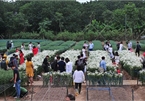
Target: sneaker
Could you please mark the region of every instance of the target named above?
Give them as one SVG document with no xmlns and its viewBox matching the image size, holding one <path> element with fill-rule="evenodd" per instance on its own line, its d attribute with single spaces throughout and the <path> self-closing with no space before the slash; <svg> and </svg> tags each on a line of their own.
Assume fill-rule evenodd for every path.
<svg viewBox="0 0 145 101">
<path fill-rule="evenodd" d="M 15 84 L 12 86 L 15 87 Z"/>
<path fill-rule="evenodd" d="M 76 92 L 75 95 L 76 96 L 80 95 Z"/>
</svg>

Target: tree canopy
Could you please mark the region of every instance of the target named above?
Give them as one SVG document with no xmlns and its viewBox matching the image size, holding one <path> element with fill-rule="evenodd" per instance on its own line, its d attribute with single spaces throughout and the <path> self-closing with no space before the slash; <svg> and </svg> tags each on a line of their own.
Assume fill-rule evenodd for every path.
<svg viewBox="0 0 145 101">
<path fill-rule="evenodd" d="M 126 1 L 108 1 L 100 0 L 92 1 L 84 3 L 80 3 L 74 0 L 72 1 L 21 1 L 17 0 L 14 2 L 10 2 L 0 1 L 0 29 L 1 37 L 8 38 L 22 38 L 19 34 L 23 34 L 23 38 L 24 38 L 25 34 L 23 33 L 34 33 L 38 36 L 34 38 L 49 39 L 62 39 L 59 37 L 67 37 L 63 39 L 69 40 L 67 39 L 69 39 L 73 40 L 78 39 L 77 36 L 83 36 L 83 39 L 89 39 L 87 40 L 98 39 L 115 39 L 126 38 L 124 39 L 131 38 L 137 38 L 145 33 L 145 2 L 140 0 L 141 1 L 136 2 Z M 65 36 L 63 35 L 66 34 Z"/>
</svg>

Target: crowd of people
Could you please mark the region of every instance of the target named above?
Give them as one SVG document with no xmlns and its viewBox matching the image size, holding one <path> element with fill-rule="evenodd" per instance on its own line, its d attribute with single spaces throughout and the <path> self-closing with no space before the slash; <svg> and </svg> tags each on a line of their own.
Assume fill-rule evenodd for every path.
<svg viewBox="0 0 145 101">
<path fill-rule="evenodd" d="M 85 78 L 87 66 L 87 59 L 89 55 L 89 51 L 93 51 L 94 47 L 94 45 L 92 41 L 91 40 L 88 44 L 86 40 L 82 47 L 82 49 L 80 53 L 81 54 L 77 56 L 77 60 L 75 62 L 75 68 L 72 67 L 74 67 L 72 61 L 71 62 L 69 58 L 60 57 L 59 55 L 56 55 L 53 62 L 51 62 L 49 61 L 49 57 L 47 54 L 42 63 L 42 67 L 45 74 L 46 73 L 50 71 L 50 67 L 54 72 L 65 72 L 71 74 L 72 74 L 73 78 L 74 86 L 75 84 L 75 89 L 76 93 L 75 94 L 76 96 L 81 93 L 82 83 L 85 83 Z M 33 84 L 34 68 L 33 63 L 31 59 L 31 57 L 28 57 L 26 62 L 25 62 L 23 50 L 27 49 L 26 48 L 24 44 L 23 42 L 20 48 L 16 47 L 16 52 L 19 52 L 19 55 L 13 54 L 13 55 L 8 62 L 7 57 L 7 55 L 5 54 L 1 54 L 1 68 L 7 71 L 8 67 L 12 67 L 12 69 L 14 72 L 14 77 L 11 79 L 14 81 L 17 93 L 17 97 L 21 96 L 20 95 L 20 85 L 19 68 L 18 70 L 19 65 L 23 64 L 24 62 L 26 65 L 26 74 L 29 79 L 30 86 L 31 85 Z M 122 51 L 124 47 L 123 42 L 117 42 L 116 47 L 117 47 L 117 51 L 114 51 L 114 50 L 110 42 L 111 41 L 106 41 L 103 46 L 104 50 L 108 52 L 108 54 L 114 65 L 118 65 L 120 61 L 120 57 L 119 56 L 118 51 Z M 31 41 L 28 46 L 29 50 L 33 52 L 34 56 L 38 54 L 37 53 L 41 51 L 40 47 L 40 43 L 38 42 L 37 46 L 34 46 Z M 105 72 L 106 70 L 106 65 L 105 56 L 102 56 L 100 63 L 100 70 L 101 72 Z M 140 56 L 140 51 L 141 47 L 139 42 L 137 42 L 135 52 L 137 56 Z M 127 47 L 129 51 L 133 52 L 132 43 L 133 42 L 129 41 L 127 43 Z M 7 49 L 10 49 L 14 47 L 14 44 L 12 40 L 9 42 L 8 40 L 7 45 Z M 141 63 L 143 63 L 143 67 L 145 68 L 145 54 L 144 52 L 143 57 L 141 57 Z M 121 73 L 120 68 L 117 68 L 117 73 Z M 69 94 L 68 96 L 70 96 Z"/>
</svg>

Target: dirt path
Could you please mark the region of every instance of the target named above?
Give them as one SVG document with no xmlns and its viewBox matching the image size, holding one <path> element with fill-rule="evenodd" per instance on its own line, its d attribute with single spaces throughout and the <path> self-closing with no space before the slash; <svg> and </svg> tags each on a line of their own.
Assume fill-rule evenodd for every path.
<svg viewBox="0 0 145 101">
<path fill-rule="evenodd" d="M 77 96 L 76 97 L 76 101 L 85 101 L 86 99 L 86 85 L 84 85 L 83 84 L 81 93 Z"/>
<path fill-rule="evenodd" d="M 82 84 L 82 86 L 81 93 L 79 95 L 75 96 L 76 100 L 74 101 L 86 101 L 86 84 Z M 68 93 L 71 94 L 75 95 L 75 91 L 74 87 L 72 87 L 68 89 Z"/>
</svg>

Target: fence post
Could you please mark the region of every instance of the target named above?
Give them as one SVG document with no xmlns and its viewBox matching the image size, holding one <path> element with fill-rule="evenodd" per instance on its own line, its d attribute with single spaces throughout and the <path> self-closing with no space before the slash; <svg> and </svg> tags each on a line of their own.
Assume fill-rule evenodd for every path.
<svg viewBox="0 0 145 101">
<path fill-rule="evenodd" d="M 7 101 L 6 98 L 5 86 L 4 84 L 4 101 Z"/>
<path fill-rule="evenodd" d="M 134 90 L 132 88 L 132 101 L 134 101 Z"/>
<path fill-rule="evenodd" d="M 88 86 L 87 89 L 87 101 L 89 100 L 88 97 Z"/>
<path fill-rule="evenodd" d="M 139 73 L 137 73 L 137 85 L 138 85 Z"/>
<path fill-rule="evenodd" d="M 33 100 L 33 85 L 31 86 L 32 88 L 31 99 L 31 101 Z"/>
</svg>

